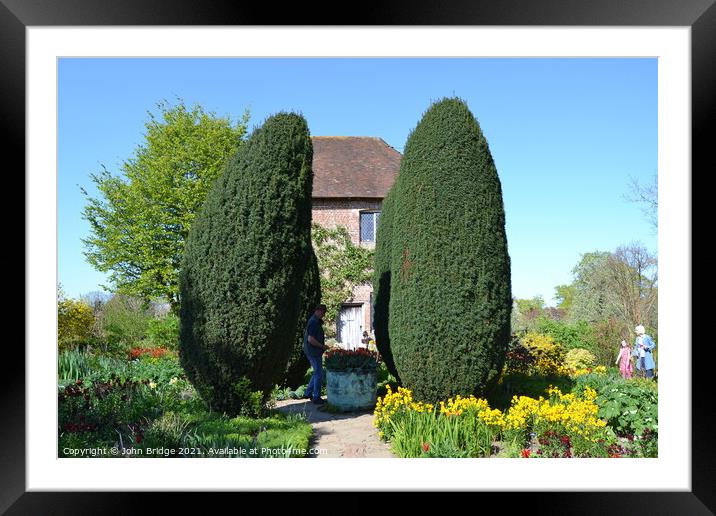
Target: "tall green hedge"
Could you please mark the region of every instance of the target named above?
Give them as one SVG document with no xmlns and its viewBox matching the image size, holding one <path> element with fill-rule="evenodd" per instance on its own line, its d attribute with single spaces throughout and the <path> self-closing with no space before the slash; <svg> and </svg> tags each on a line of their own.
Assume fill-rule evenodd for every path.
<svg viewBox="0 0 716 516">
<path fill-rule="evenodd" d="M 303 350 L 303 341 L 305 328 L 308 320 L 321 300 L 320 274 L 317 259 L 312 249 L 309 263 L 304 278 L 299 305 L 300 309 L 293 349 L 285 373 L 284 385 L 295 389 L 304 383 L 305 376 L 310 364 Z"/>
<path fill-rule="evenodd" d="M 435 401 L 455 395 L 482 395 L 496 380 L 504 362 L 510 335 L 511 293 L 510 266 L 505 229 L 505 218 L 500 181 L 486 140 L 477 121 L 461 99 L 451 98 L 435 102 L 409 136 L 389 207 L 391 220 L 387 243 L 378 240 L 378 246 L 388 245 L 390 249 L 389 343 L 397 371 L 403 384 L 413 390 L 418 399 Z"/>
<path fill-rule="evenodd" d="M 193 225 L 186 243 L 180 277 L 181 299 L 180 357 L 188 377 L 213 408 L 230 413 L 239 413 L 244 406 L 255 406 L 257 396 L 266 398 L 275 384 L 281 383 L 295 342 L 301 301 L 301 290 L 311 253 L 311 237 L 312 145 L 306 121 L 302 116 L 290 113 L 280 113 L 269 118 L 252 133 L 243 149 L 229 162 L 225 171 L 215 183 L 200 214 Z"/>
</svg>

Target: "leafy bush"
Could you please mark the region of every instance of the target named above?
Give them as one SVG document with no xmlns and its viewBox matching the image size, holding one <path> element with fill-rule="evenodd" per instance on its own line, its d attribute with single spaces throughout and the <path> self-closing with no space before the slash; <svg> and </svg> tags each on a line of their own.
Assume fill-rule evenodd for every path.
<svg viewBox="0 0 716 516">
<path fill-rule="evenodd" d="M 554 386 L 565 392 L 570 392 L 575 384 L 574 380 L 568 376 L 556 375 L 548 376 L 535 374 L 513 373 L 503 375 L 500 383 L 493 388 L 488 394 L 487 398 L 492 406 L 502 409 L 508 408 L 513 397 L 516 396 L 525 396 L 533 398 L 538 398 L 543 395 L 549 386 Z"/>
<path fill-rule="evenodd" d="M 618 352 L 621 340 L 625 339 L 633 345 L 634 335 L 631 328 L 613 319 L 610 319 L 599 322 L 593 324 L 595 344 L 591 350 L 595 355 L 597 360 L 597 364 L 608 366 L 612 366 Z"/>
<path fill-rule="evenodd" d="M 550 336 L 532 332 L 525 335 L 522 339 L 523 346 L 528 350 L 534 361 L 529 370 L 530 374 L 546 375 L 560 375 L 566 373 L 563 366 L 565 355 L 563 348 Z"/>
<path fill-rule="evenodd" d="M 163 447 L 178 450 L 183 447 L 183 444 L 190 430 L 192 423 L 192 419 L 185 414 L 169 411 L 153 421 L 144 434 L 143 445 L 144 448 L 158 448 Z"/>
<path fill-rule="evenodd" d="M 142 340 L 146 337 L 152 315 L 147 304 L 136 298 L 119 294 L 112 297 L 104 306 L 102 312 L 102 325 L 107 345 L 105 351 L 116 353 L 125 353 L 129 347 Z"/>
<path fill-rule="evenodd" d="M 519 344 L 512 346 L 506 355 L 504 374 L 517 374 L 528 375 L 534 369 L 536 358 L 526 346 Z"/>
<path fill-rule="evenodd" d="M 463 101 L 454 98 L 437 101 L 429 108 L 408 138 L 397 179 L 390 192 L 390 234 L 379 230 L 376 250 L 380 268 L 374 288 L 380 297 L 385 290 L 386 259 L 390 264 L 390 290 L 388 304 L 388 338 L 376 327 L 379 350 L 385 348 L 388 341 L 399 379 L 421 399 L 431 401 L 457 394 L 479 394 L 497 380 L 502 368 L 510 335 L 511 292 L 509 259 L 505 229 L 505 218 L 500 181 L 486 140 L 477 121 Z M 384 313 L 382 308 L 375 313 L 380 325 L 384 325 Z"/>
<path fill-rule="evenodd" d="M 163 317 L 150 319 L 147 330 L 147 341 L 152 347 L 165 348 L 173 350 L 178 350 L 179 332 L 179 317 L 170 313 Z"/>
<path fill-rule="evenodd" d="M 267 398 L 275 385 L 283 382 L 289 358 L 295 347 L 301 307 L 301 291 L 311 252 L 312 145 L 305 119 L 297 114 L 281 113 L 267 119 L 250 137 L 241 151 L 236 154 L 212 188 L 201 212 L 193 224 L 186 242 L 180 278 L 181 309 L 180 356 L 187 375 L 200 393 L 215 409 L 238 415 L 246 404 L 254 412 L 257 392 Z"/>
<path fill-rule="evenodd" d="M 567 351 L 577 348 L 586 349 L 590 351 L 594 348 L 595 342 L 595 337 L 594 328 L 587 321 L 579 321 L 573 324 L 555 320 L 541 316 L 537 323 L 536 332 L 550 336 Z"/>
<path fill-rule="evenodd" d="M 647 428 L 650 432 L 658 433 L 658 395 L 653 389 L 644 387 L 638 382 L 628 380 L 624 381 L 617 381 L 606 387 L 600 392 L 597 402 L 600 407 L 599 415 L 607 420 L 608 424 L 619 436 L 640 436 Z"/>
<path fill-rule="evenodd" d="M 95 320 L 92 308 L 86 302 L 68 299 L 63 299 L 58 302 L 57 314 L 58 316 L 58 344 L 60 351 L 74 349 L 86 343 L 92 336 L 92 332 Z"/>
<path fill-rule="evenodd" d="M 568 351 L 565 356 L 564 364 L 568 369 L 577 370 L 591 368 L 596 361 L 596 357 L 590 352 L 585 349 L 573 348 Z"/>
<path fill-rule="evenodd" d="M 300 297 L 301 315 L 298 320 L 293 348 L 286 367 L 283 384 L 294 389 L 301 385 L 304 375 L 310 364 L 303 350 L 303 342 L 305 330 L 307 323 L 321 299 L 321 286 L 318 265 L 315 253 L 311 250 L 309 262 L 303 281 Z"/>
</svg>

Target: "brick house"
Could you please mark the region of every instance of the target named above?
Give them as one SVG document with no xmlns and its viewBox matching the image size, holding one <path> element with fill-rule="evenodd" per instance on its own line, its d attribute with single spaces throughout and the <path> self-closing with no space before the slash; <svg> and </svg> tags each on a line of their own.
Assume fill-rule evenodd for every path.
<svg viewBox="0 0 716 516">
<path fill-rule="evenodd" d="M 383 200 L 397 177 L 402 155 L 379 137 L 312 137 L 313 149 L 313 172 L 312 213 L 313 221 L 327 228 L 334 228 L 339 225 L 346 227 L 354 244 L 374 249 L 376 231 Z M 372 296 L 372 286 L 368 284 L 355 287 L 352 298 L 345 300 L 336 322 L 336 339 L 345 347 L 354 348 L 358 346 L 364 330 L 373 331 Z"/>
</svg>

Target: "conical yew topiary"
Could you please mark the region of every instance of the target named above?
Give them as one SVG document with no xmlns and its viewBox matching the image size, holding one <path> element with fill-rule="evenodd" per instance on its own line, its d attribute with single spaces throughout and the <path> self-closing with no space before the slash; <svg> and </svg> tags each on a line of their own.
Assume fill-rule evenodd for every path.
<svg viewBox="0 0 716 516">
<path fill-rule="evenodd" d="M 294 344 L 301 307 L 301 292 L 311 254 L 311 237 L 312 145 L 306 121 L 302 116 L 290 113 L 280 113 L 269 118 L 250 136 L 243 149 L 228 164 L 225 171 L 215 182 L 202 210 L 192 227 L 186 243 L 180 277 L 181 310 L 180 358 L 189 379 L 213 408 L 230 413 L 237 413 L 265 399 L 275 385 L 282 382 Z"/>
<path fill-rule="evenodd" d="M 390 290 L 388 324 L 390 350 L 402 383 L 413 391 L 416 398 L 434 402 L 455 395 L 482 395 L 497 378 L 503 364 L 510 335 L 511 293 L 510 266 L 505 229 L 505 219 L 500 181 L 486 140 L 476 120 L 463 100 L 452 98 L 433 103 L 408 138 L 397 179 L 390 200 L 390 228 L 387 241 L 381 242 L 379 233 L 377 255 L 387 252 L 379 249 L 386 245 L 390 256 Z"/>
<path fill-rule="evenodd" d="M 320 273 L 315 253 L 311 250 L 311 254 L 304 278 L 299 305 L 300 309 L 294 345 L 285 373 L 284 385 L 294 389 L 305 383 L 305 376 L 310 364 L 303 350 L 303 341 L 305 329 L 308 321 L 321 299 Z"/>
</svg>

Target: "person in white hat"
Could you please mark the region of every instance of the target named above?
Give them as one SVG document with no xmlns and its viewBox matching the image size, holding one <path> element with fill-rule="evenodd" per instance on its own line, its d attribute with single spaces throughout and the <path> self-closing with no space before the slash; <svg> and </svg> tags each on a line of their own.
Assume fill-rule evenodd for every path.
<svg viewBox="0 0 716 516">
<path fill-rule="evenodd" d="M 644 326 L 639 325 L 634 329 L 637 335 L 632 355 L 636 357 L 636 367 L 642 376 L 648 378 L 653 378 L 654 374 L 655 364 L 652 353 L 656 345 L 649 335 L 646 334 Z"/>
</svg>

